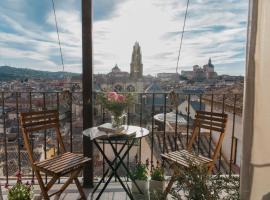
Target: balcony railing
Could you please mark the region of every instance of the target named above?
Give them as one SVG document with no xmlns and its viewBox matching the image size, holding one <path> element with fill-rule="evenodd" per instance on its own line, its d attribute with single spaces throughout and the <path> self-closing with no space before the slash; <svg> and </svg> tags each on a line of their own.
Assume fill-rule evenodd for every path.
<svg viewBox="0 0 270 200">
<path fill-rule="evenodd" d="M 242 98 L 241 94 L 187 94 L 179 93 L 178 96 L 180 106 L 177 114 L 181 114 L 186 121 L 185 125 L 177 125 L 177 116 L 175 123 L 166 119 L 166 114 L 175 110 L 170 101 L 168 93 L 134 93 L 135 103 L 128 110 L 128 124 L 137 125 L 149 129 L 150 133 L 148 137 L 141 140 L 130 152 L 126 160 L 128 167 L 131 167 L 138 161 L 149 163 L 149 169 L 153 166 L 157 160 L 161 160 L 160 153 L 168 152 L 174 150 L 186 148 L 191 133 L 195 110 L 202 110 L 224 112 L 228 114 L 229 118 L 225 139 L 218 160 L 215 164 L 214 174 L 218 172 L 231 175 L 239 173 L 239 163 L 241 142 L 239 142 L 242 134 L 241 123 Z M 65 145 L 73 152 L 82 152 L 82 93 L 37 92 L 2 92 L 0 98 L 0 179 L 7 184 L 12 180 L 19 169 L 26 179 L 34 181 L 34 174 L 27 156 L 19 126 L 19 112 L 34 110 L 58 109 L 60 113 L 62 132 Z M 31 137 L 34 153 L 37 160 L 52 156 L 58 152 L 58 145 L 53 138 L 54 134 L 50 132 L 46 132 L 43 134 L 33 134 Z M 194 148 L 194 150 L 206 156 L 210 155 L 214 147 L 216 142 L 214 133 L 205 133 L 201 132 Z M 110 116 L 103 107 L 94 101 L 94 115 L 93 117 L 95 125 L 110 121 Z M 95 177 L 100 177 L 104 172 L 108 166 L 105 165 L 101 154 L 95 149 L 93 154 L 94 156 L 94 173 Z M 158 114 L 165 116 L 165 120 L 156 120 L 154 116 Z M 110 148 L 105 144 L 101 144 L 106 153 L 110 153 Z"/>
</svg>

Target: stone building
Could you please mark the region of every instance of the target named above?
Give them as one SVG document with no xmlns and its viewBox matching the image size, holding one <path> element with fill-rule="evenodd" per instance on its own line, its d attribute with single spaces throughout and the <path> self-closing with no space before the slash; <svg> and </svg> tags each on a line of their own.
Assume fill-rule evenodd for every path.
<svg viewBox="0 0 270 200">
<path fill-rule="evenodd" d="M 208 63 L 202 67 L 201 67 L 198 65 L 194 65 L 192 71 L 186 71 L 182 70 L 181 75 L 185 77 L 190 80 L 201 81 L 207 80 L 214 79 L 218 77 L 217 73 L 214 70 L 214 65 L 212 63 L 211 58 L 209 58 Z"/>
</svg>

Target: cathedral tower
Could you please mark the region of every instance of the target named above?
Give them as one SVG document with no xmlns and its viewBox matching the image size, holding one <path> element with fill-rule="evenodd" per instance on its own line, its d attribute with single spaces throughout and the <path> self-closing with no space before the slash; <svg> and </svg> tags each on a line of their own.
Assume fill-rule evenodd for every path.
<svg viewBox="0 0 270 200">
<path fill-rule="evenodd" d="M 143 74 L 143 66 L 142 61 L 141 50 L 140 46 L 138 42 L 135 42 L 135 46 L 134 44 L 133 49 L 132 55 L 130 67 L 130 74 L 131 78 L 137 79 L 142 78 Z"/>
</svg>

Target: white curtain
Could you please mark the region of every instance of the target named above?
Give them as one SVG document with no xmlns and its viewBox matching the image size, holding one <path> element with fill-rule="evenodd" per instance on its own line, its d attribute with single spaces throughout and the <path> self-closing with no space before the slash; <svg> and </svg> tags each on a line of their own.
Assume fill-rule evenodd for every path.
<svg viewBox="0 0 270 200">
<path fill-rule="evenodd" d="M 241 190 L 240 192 L 242 200 L 270 200 L 270 0 L 250 0 L 249 22 L 248 31 L 247 54 L 247 61 L 244 102 L 243 133 L 243 142 L 241 170 Z"/>
</svg>

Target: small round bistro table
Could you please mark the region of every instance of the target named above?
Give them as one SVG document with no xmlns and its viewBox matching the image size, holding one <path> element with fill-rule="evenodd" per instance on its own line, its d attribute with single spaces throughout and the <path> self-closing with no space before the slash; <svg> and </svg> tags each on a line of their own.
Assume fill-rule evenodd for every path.
<svg viewBox="0 0 270 200">
<path fill-rule="evenodd" d="M 166 121 L 170 123 L 176 123 L 177 120 L 177 124 L 182 125 L 187 125 L 187 121 L 186 120 L 182 115 L 178 114 L 177 113 L 177 116 L 175 112 L 168 112 L 170 113 L 166 113 Z M 161 113 L 154 115 L 154 119 L 160 122 L 164 122 L 164 113 Z"/>
<path fill-rule="evenodd" d="M 94 143 L 103 156 L 109 167 L 104 173 L 102 178 L 96 186 L 93 191 L 92 196 L 100 185 L 105 179 L 108 173 L 111 172 L 101 191 L 99 193 L 96 199 L 99 199 L 106 188 L 114 175 L 117 178 L 130 199 L 134 199 L 129 189 L 123 182 L 118 174 L 118 170 L 121 165 L 124 168 L 132 182 L 134 183 L 138 190 L 142 193 L 142 192 L 133 178 L 128 168 L 124 162 L 125 157 L 127 156 L 130 150 L 134 145 L 137 141 L 149 134 L 149 130 L 138 126 L 124 125 L 124 129 L 118 133 L 113 133 L 108 130 L 108 131 L 101 130 L 97 127 L 93 127 L 85 130 L 83 132 L 84 135 L 90 138 Z M 102 141 L 108 143 L 111 147 L 114 153 L 114 158 L 112 161 L 108 158 L 103 150 L 100 146 L 98 141 Z M 119 151 L 117 150 L 113 144 L 115 142 L 123 144 Z"/>
</svg>

